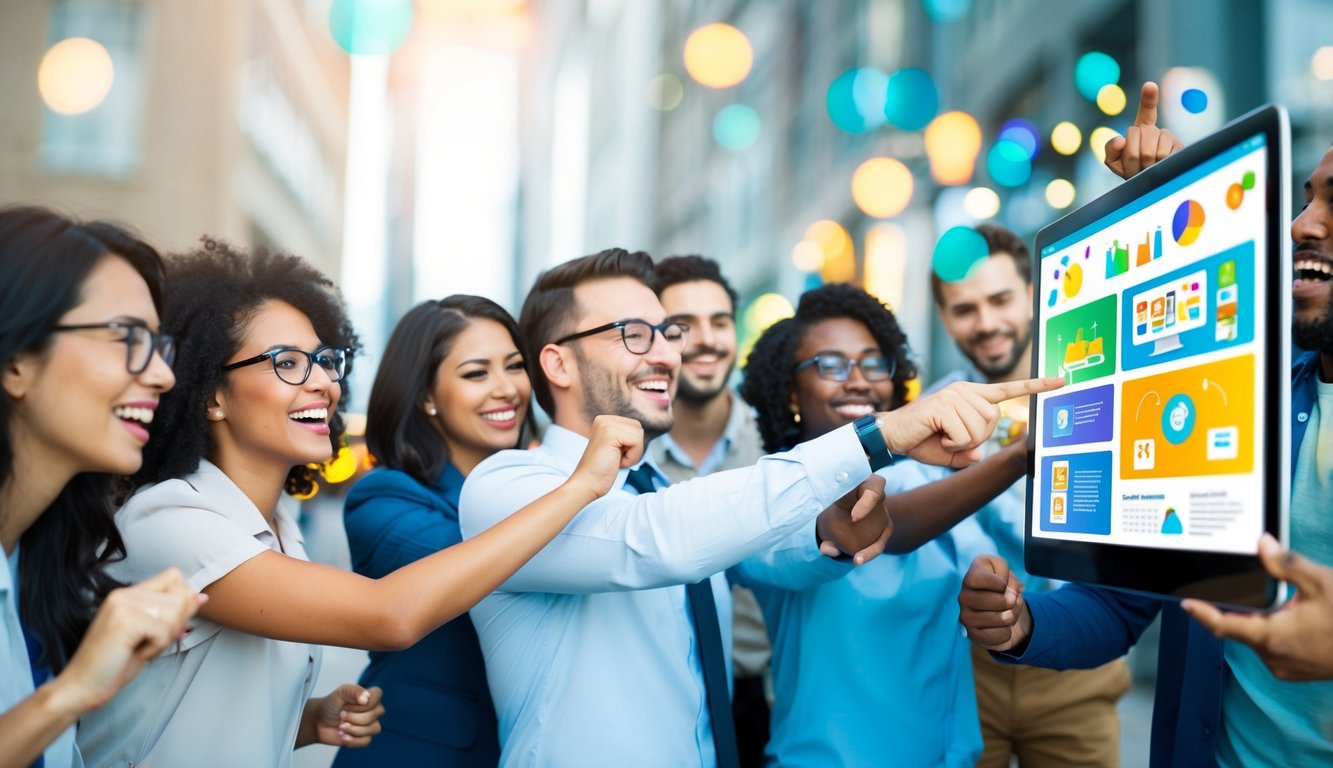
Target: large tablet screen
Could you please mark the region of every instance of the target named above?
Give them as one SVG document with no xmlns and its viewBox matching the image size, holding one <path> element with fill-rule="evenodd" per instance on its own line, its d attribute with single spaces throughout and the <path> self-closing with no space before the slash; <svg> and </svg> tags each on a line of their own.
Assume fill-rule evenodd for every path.
<svg viewBox="0 0 1333 768">
<path fill-rule="evenodd" d="M 1041 375 L 1064 377 L 1066 387 L 1035 399 L 1029 538 L 1159 550 L 1253 556 L 1258 538 L 1271 524 L 1269 503 L 1279 482 L 1276 457 L 1268 452 L 1283 425 L 1270 405 L 1284 393 L 1272 371 L 1281 362 L 1273 341 L 1285 339 L 1272 264 L 1286 256 L 1275 252 L 1273 191 L 1286 184 L 1274 178 L 1272 131 L 1257 130 L 1243 135 L 1226 132 L 1205 151 L 1176 163 L 1151 186 L 1139 181 L 1137 194 L 1105 202 L 1075 230 L 1037 240 L 1035 364 Z M 1129 579 L 1127 586 L 1169 591 L 1148 577 Z M 1112 569 L 1093 578 L 1119 583 Z M 1194 561 L 1204 577 L 1207 564 Z"/>
</svg>

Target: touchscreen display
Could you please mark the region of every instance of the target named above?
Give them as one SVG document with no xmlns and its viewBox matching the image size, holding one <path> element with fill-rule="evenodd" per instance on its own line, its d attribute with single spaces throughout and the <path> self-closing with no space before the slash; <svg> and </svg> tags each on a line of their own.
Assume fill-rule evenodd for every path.
<svg viewBox="0 0 1333 768">
<path fill-rule="evenodd" d="M 1263 462 L 1256 448 L 1265 444 L 1265 401 L 1262 341 L 1266 336 L 1265 275 L 1267 216 L 1265 193 L 1269 169 L 1263 133 L 1228 148 L 1040 252 L 1037 277 L 1038 363 L 1041 375 L 1064 377 L 1064 389 L 1036 397 L 1032 537 L 1165 549 L 1250 554 L 1264 529 Z"/>
</svg>

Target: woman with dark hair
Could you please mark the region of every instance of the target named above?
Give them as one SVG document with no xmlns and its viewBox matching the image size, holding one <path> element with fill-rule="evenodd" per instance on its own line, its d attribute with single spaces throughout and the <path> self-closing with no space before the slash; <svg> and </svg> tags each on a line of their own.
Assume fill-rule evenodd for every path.
<svg viewBox="0 0 1333 768">
<path fill-rule="evenodd" d="M 461 543 L 457 507 L 464 479 L 481 460 L 501 450 L 517 447 L 529 412 L 531 387 L 520 350 L 517 323 L 502 307 L 483 297 L 459 295 L 420 304 L 400 319 L 385 348 L 369 400 L 366 440 L 379 466 L 355 485 L 347 496 L 345 521 L 354 570 L 374 579 L 428 555 Z M 463 615 L 444 625 L 407 651 L 373 654 L 360 683 L 381 686 L 392 705 L 381 721 L 384 731 L 367 750 L 339 752 L 334 767 L 397 765 L 496 766 L 500 753 L 496 720 L 476 632 L 468 615 Z"/>
<path fill-rule="evenodd" d="M 960 635 L 955 601 L 962 575 L 950 529 L 1004 490 L 1026 472 L 1025 444 L 1020 443 L 932 485 L 925 483 L 918 465 L 904 458 L 879 472 L 886 480 L 884 504 L 894 524 L 885 555 L 849 573 L 830 562 L 825 573 L 778 568 L 776 558 L 753 558 L 738 566 L 738 577 L 755 591 L 773 639 L 774 702 L 768 759 L 781 765 L 889 764 L 909 766 L 971 766 L 980 754 L 981 741 L 967 640 Z M 906 383 L 916 376 L 906 339 L 891 311 L 864 290 L 846 285 L 827 285 L 802 295 L 794 317 L 771 326 L 754 345 L 748 360 L 740 395 L 755 408 L 766 452 L 783 451 L 867 414 L 897 408 L 906 401 Z"/>
<path fill-rule="evenodd" d="M 176 570 L 155 575 L 136 587 L 123 587 L 105 573 L 105 565 L 125 552 L 113 521 L 109 498 L 112 476 L 138 471 L 159 396 L 172 387 L 171 338 L 157 333 L 162 290 L 162 261 L 151 247 L 119 227 L 104 223 L 79 224 L 42 208 L 0 209 L 0 359 L 3 363 L 4 397 L 0 397 L 0 537 L 6 561 L 0 564 L 0 766 L 25 766 L 44 758 L 46 768 L 79 765 L 72 726 L 79 717 L 104 703 L 147 661 L 178 637 L 200 603 Z M 37 654 L 31 660 L 25 634 Z M 35 681 L 53 676 L 34 690 Z"/>
<path fill-rule="evenodd" d="M 346 683 L 326 697 L 310 698 L 319 663 L 319 644 L 375 649 L 404 649 L 478 602 L 557 534 L 585 504 L 608 491 L 620 467 L 632 464 L 642 452 L 642 431 L 629 420 L 604 420 L 570 481 L 512 515 L 498 535 L 461 544 L 375 579 L 308 562 L 283 488 L 298 493 L 309 485 L 308 466 L 328 459 L 342 435 L 343 378 L 357 341 L 331 281 L 297 257 L 259 252 L 245 255 L 216 242 L 168 262 L 169 295 L 163 329 L 182 338 L 176 370 L 180 382 L 158 411 L 164 438 L 146 453 L 136 493 L 115 516 L 128 554 L 111 572 L 130 581 L 166 564 L 179 566 L 189 582 L 211 598 L 185 640 L 152 662 L 113 703 L 79 725 L 79 744 L 92 765 L 154 764 L 198 766 L 291 765 L 293 748 L 313 743 L 363 747 L 379 729 L 380 691 Z"/>
</svg>

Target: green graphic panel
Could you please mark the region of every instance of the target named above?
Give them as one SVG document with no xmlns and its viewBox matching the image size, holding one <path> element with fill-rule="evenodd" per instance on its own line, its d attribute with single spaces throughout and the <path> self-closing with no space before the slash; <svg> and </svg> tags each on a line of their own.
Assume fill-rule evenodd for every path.
<svg viewBox="0 0 1333 768">
<path fill-rule="evenodd" d="M 1063 376 L 1069 384 L 1085 382 L 1112 374 L 1116 370 L 1117 332 L 1117 298 L 1112 295 L 1051 318 L 1044 328 L 1046 352 L 1042 374 L 1049 376 Z"/>
</svg>

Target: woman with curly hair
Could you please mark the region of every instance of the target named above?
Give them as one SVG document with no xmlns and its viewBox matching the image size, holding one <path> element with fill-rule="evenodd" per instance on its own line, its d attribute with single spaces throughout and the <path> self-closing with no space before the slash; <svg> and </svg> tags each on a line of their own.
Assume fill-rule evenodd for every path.
<svg viewBox="0 0 1333 768">
<path fill-rule="evenodd" d="M 105 572 L 106 565 L 125 551 L 114 525 L 109 497 L 112 477 L 138 470 L 159 397 L 173 385 L 170 337 L 158 333 L 163 268 L 156 250 L 119 227 L 101 222 L 81 224 L 41 208 L 0 208 L 0 347 L 4 396 L 0 398 L 0 539 L 7 562 L 0 562 L 0 766 L 25 766 L 44 758 L 47 768 L 80 765 L 72 727 L 78 718 L 106 701 L 147 661 L 177 638 L 200 602 L 175 570 L 156 575 L 136 587 L 123 587 Z M 38 653 L 31 659 L 25 634 Z M 35 688 L 34 677 L 50 678 Z"/>
<path fill-rule="evenodd" d="M 459 525 L 459 497 L 465 477 L 484 459 L 501 450 L 518 447 L 529 412 L 531 386 L 520 349 L 516 320 L 495 302 L 479 296 L 457 295 L 417 305 L 400 320 L 387 342 L 369 399 L 366 441 L 378 467 L 356 483 L 347 496 L 344 519 L 354 570 L 373 579 L 462 541 Z M 497 766 L 500 756 L 496 719 L 476 631 L 469 616 L 462 615 L 436 630 L 407 651 L 373 654 L 360 684 L 381 687 L 392 706 L 381 720 L 383 731 L 365 750 L 340 750 L 334 768 L 397 765 Z"/>
<path fill-rule="evenodd" d="M 565 484 L 512 515 L 497 535 L 461 543 L 373 580 L 306 560 L 293 511 L 281 492 L 304 490 L 311 481 L 307 465 L 328 460 L 343 431 L 343 380 L 357 341 L 331 281 L 298 257 L 261 252 L 243 254 L 209 241 L 201 250 L 168 261 L 169 299 L 164 314 L 163 329 L 181 339 L 176 370 L 179 383 L 158 409 L 162 441 L 153 444 L 135 481 L 138 489 L 115 517 L 128 553 L 111 573 L 130 582 L 165 565 L 176 565 L 210 600 L 186 638 L 150 664 L 113 703 L 80 724 L 79 744 L 91 765 L 153 764 L 203 766 L 290 766 L 293 748 L 313 743 L 363 747 L 379 729 L 380 691 L 346 683 L 325 697 L 311 698 L 322 644 L 380 650 L 406 648 L 478 602 L 556 535 L 585 504 L 608 491 L 620 467 L 634 463 L 643 449 L 639 425 L 620 419 L 600 422 L 577 470 Z"/>
<path fill-rule="evenodd" d="M 862 765 L 971 766 L 980 754 L 981 741 L 967 640 L 959 634 L 956 596 L 963 576 L 949 529 L 1006 489 L 1026 471 L 1025 445 L 1020 443 L 936 483 L 926 484 L 918 465 L 904 458 L 879 472 L 886 480 L 884 503 L 894 526 L 883 556 L 842 576 L 835 564 L 827 564 L 827 574 L 776 568 L 773 559 L 755 558 L 738 565 L 738 578 L 756 592 L 773 640 L 774 704 L 768 758 L 783 766 Z M 916 375 L 906 338 L 891 311 L 864 290 L 846 285 L 827 285 L 802 295 L 795 315 L 768 328 L 750 352 L 740 393 L 755 410 L 766 452 L 782 451 L 868 414 L 897 408 L 906 401 L 906 383 Z"/>
</svg>

